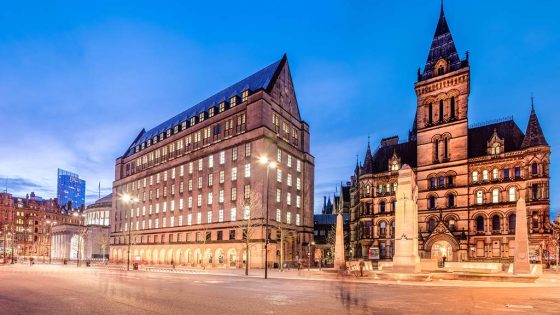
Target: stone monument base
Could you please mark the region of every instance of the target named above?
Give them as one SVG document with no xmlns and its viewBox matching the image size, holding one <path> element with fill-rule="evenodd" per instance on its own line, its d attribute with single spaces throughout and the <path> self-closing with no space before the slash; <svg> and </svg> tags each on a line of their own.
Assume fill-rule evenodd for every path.
<svg viewBox="0 0 560 315">
<path fill-rule="evenodd" d="M 402 273 L 419 273 L 421 270 L 421 265 L 418 256 L 413 256 L 405 257 L 407 256 L 403 256 L 399 257 L 394 257 L 393 260 L 393 265 L 392 270 L 393 272 Z"/>
</svg>

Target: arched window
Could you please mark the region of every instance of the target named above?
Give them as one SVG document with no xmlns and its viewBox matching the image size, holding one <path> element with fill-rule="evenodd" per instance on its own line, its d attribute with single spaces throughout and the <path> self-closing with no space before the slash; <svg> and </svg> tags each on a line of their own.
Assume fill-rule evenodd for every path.
<svg viewBox="0 0 560 315">
<path fill-rule="evenodd" d="M 441 175 L 438 179 L 438 186 L 439 188 L 443 188 L 445 184 L 444 177 L 442 176 Z"/>
<path fill-rule="evenodd" d="M 395 222 L 394 220 L 391 224 L 391 235 L 393 239 L 395 236 Z"/>
<path fill-rule="evenodd" d="M 436 224 L 436 222 L 434 218 L 430 218 L 428 222 L 428 232 L 432 232 L 435 228 Z"/>
<path fill-rule="evenodd" d="M 432 103 L 429 103 L 428 108 L 428 123 L 430 126 L 433 122 L 433 107 Z"/>
<path fill-rule="evenodd" d="M 538 171 L 538 167 L 537 163 L 533 163 L 531 166 L 531 171 L 532 175 L 537 175 Z"/>
<path fill-rule="evenodd" d="M 448 197 L 448 207 L 451 208 L 455 207 L 455 196 L 453 194 L 449 194 Z"/>
<path fill-rule="evenodd" d="M 499 203 L 499 188 L 498 190 L 497 188 L 492 190 L 492 202 L 495 203 Z"/>
<path fill-rule="evenodd" d="M 500 154 L 501 149 L 500 148 L 500 143 L 497 143 L 497 142 L 492 145 L 492 154 L 496 155 Z"/>
<path fill-rule="evenodd" d="M 496 214 L 492 218 L 492 231 L 496 232 L 501 230 L 501 223 L 500 216 Z"/>
<path fill-rule="evenodd" d="M 384 237 L 386 234 L 386 222 L 382 221 L 379 226 L 380 230 L 379 231 L 380 237 Z"/>
<path fill-rule="evenodd" d="M 392 203 L 392 209 L 391 209 L 393 212 L 396 211 L 396 200 L 393 200 Z"/>
<path fill-rule="evenodd" d="M 455 119 L 455 98 L 453 95 L 450 100 L 450 117 L 451 119 Z"/>
<path fill-rule="evenodd" d="M 448 152 L 449 138 L 445 137 L 443 141 L 444 141 L 444 160 L 447 160 L 449 156 Z"/>
<path fill-rule="evenodd" d="M 440 75 L 444 74 L 444 67 L 442 66 L 441 65 L 438 69 L 438 75 Z"/>
<path fill-rule="evenodd" d="M 434 177 L 430 178 L 430 188 L 436 188 L 436 179 L 437 178 Z"/>
<path fill-rule="evenodd" d="M 532 219 L 531 217 L 532 224 L 532 228 L 534 229 L 538 229 L 539 227 L 539 219 L 538 212 L 534 211 L 532 214 Z"/>
<path fill-rule="evenodd" d="M 396 160 L 392 162 L 391 167 L 391 171 L 398 171 L 400 167 L 399 162 Z"/>
<path fill-rule="evenodd" d="M 430 209 L 434 209 L 436 206 L 436 200 L 435 196 L 430 196 L 428 202 L 428 208 Z"/>
<path fill-rule="evenodd" d="M 473 171 L 472 176 L 472 181 L 475 183 L 479 182 L 478 181 L 478 171 Z"/>
<path fill-rule="evenodd" d="M 385 202 L 383 201 L 381 202 L 380 203 L 380 213 L 384 213 L 385 211 Z"/>
<path fill-rule="evenodd" d="M 488 170 L 483 170 L 483 171 L 482 175 L 483 173 L 482 179 L 485 181 L 489 180 L 488 179 Z"/>
<path fill-rule="evenodd" d="M 510 215 L 508 219 L 508 226 L 510 233 L 515 232 L 516 218 L 516 214 L 514 213 Z"/>
<path fill-rule="evenodd" d="M 499 172 L 497 168 L 495 168 L 494 170 L 493 168 L 492 174 L 492 178 L 493 180 L 497 180 L 499 176 Z"/>
<path fill-rule="evenodd" d="M 455 219 L 452 218 L 448 220 L 448 227 L 451 232 L 452 232 L 456 230 L 456 223 Z"/>
<path fill-rule="evenodd" d="M 482 216 L 478 216 L 476 220 L 476 228 L 477 232 L 484 232 L 484 218 Z"/>
<path fill-rule="evenodd" d="M 509 201 L 511 202 L 515 202 L 516 200 L 516 187 L 510 187 L 508 191 L 509 191 Z"/>
<path fill-rule="evenodd" d="M 476 204 L 481 205 L 483 204 L 483 192 L 481 191 L 477 191 L 476 194 Z"/>
<path fill-rule="evenodd" d="M 434 143 L 434 159 L 435 161 L 439 161 L 439 139 L 436 139 Z"/>
<path fill-rule="evenodd" d="M 439 103 L 439 122 L 442 123 L 444 119 L 444 107 L 443 100 L 440 100 Z"/>
</svg>

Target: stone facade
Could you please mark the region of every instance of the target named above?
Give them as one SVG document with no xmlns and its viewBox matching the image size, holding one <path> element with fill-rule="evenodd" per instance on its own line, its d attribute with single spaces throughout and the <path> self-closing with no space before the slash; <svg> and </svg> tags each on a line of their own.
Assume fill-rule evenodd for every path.
<svg viewBox="0 0 560 315">
<path fill-rule="evenodd" d="M 415 84 L 417 99 L 416 116 L 407 141 L 399 141 L 398 137 L 384 138 L 376 151 L 372 154 L 369 143 L 363 165 L 357 164 L 352 180 L 351 197 L 351 245 L 355 257 L 366 257 L 370 247 L 379 247 L 382 259 L 392 259 L 394 247 L 394 217 L 398 171 L 404 163 L 414 168 L 418 188 L 418 207 L 419 253 L 422 258 L 440 258 L 444 256 L 449 260 L 511 261 L 514 256 L 515 210 L 517 200 L 522 196 L 527 202 L 530 246 L 535 260 L 551 232 L 549 213 L 549 162 L 550 148 L 545 139 L 535 112 L 532 107 L 525 135 L 511 118 L 475 125 L 468 125 L 468 114 L 470 87 L 470 68 L 467 55 L 465 59 L 459 59 L 442 7 L 441 13 L 424 71 L 418 71 L 418 80 Z"/>
<path fill-rule="evenodd" d="M 271 227 L 268 260 L 275 263 L 279 260 L 280 241 L 284 243 L 284 261 L 293 261 L 305 255 L 307 248 L 313 237 L 313 190 L 314 158 L 310 155 L 309 126 L 301 119 L 286 56 L 281 60 L 224 90 L 151 130 L 141 132 L 123 156 L 116 160 L 113 209 L 111 217 L 111 260 L 119 262 L 126 261 L 130 234 L 132 258 L 144 264 L 166 264 L 240 267 L 245 260 L 245 235 L 249 234 L 251 244 L 249 262 L 252 267 L 264 267 L 264 230 L 267 202 Z M 267 186 L 267 167 L 258 162 L 262 156 L 278 165 L 269 169 Z M 128 205 L 120 198 L 125 195 L 132 196 L 137 201 Z"/>
</svg>

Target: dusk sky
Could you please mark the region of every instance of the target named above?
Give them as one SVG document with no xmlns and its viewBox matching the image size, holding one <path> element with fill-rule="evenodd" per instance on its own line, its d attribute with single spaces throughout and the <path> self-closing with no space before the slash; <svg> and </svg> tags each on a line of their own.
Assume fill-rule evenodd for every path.
<svg viewBox="0 0 560 315">
<path fill-rule="evenodd" d="M 381 138 L 394 135 L 406 137 L 415 113 L 416 99 L 413 87 L 418 67 L 424 66 L 439 14 L 440 1 L 321 1 L 313 4 L 302 1 L 225 1 L 221 3 L 206 1 L 187 2 L 99 1 L 89 5 L 76 1 L 57 1 L 55 6 L 44 2 L 4 2 L 0 14 L 0 126 L 4 138 L 0 150 L 0 177 L 10 193 L 20 196 L 32 191 L 46 198 L 56 197 L 56 172 L 59 167 L 77 173 L 87 181 L 87 202 L 97 199 L 97 186 L 101 181 L 102 195 L 111 192 L 115 159 L 122 155 L 142 128 L 149 129 L 220 90 L 270 64 L 287 54 L 303 119 L 310 124 L 312 153 L 316 160 L 315 212 L 319 212 L 323 194 L 332 194 L 341 181 L 347 181 L 354 168 L 357 154 L 363 160 L 369 134 L 374 149 Z M 456 1 L 445 1 L 445 13 L 460 55 L 470 51 L 471 83 L 469 123 L 483 122 L 512 115 L 524 132 L 530 111 L 530 94 L 534 94 L 535 108 L 548 142 L 552 148 L 551 171 L 551 213 L 556 213 L 560 207 L 558 176 L 560 137 L 556 93 L 560 85 L 560 2 L 543 0 L 538 6 L 529 1 Z"/>
</svg>

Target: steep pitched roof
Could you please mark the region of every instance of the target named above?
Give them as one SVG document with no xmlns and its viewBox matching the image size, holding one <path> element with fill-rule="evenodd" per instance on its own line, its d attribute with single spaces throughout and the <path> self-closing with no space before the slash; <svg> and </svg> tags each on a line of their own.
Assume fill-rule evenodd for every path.
<svg viewBox="0 0 560 315">
<path fill-rule="evenodd" d="M 443 3 L 442 3 L 438 22 L 429 52 L 421 79 L 426 80 L 435 76 L 434 67 L 439 59 L 447 60 L 449 71 L 454 71 L 459 69 L 464 65 L 466 65 L 466 61 L 462 62 L 459 57 L 448 25 L 444 14 Z"/>
<path fill-rule="evenodd" d="M 545 138 L 542 130 L 537 116 L 534 110 L 534 108 L 532 105 L 530 115 L 526 131 L 525 136 L 521 145 L 521 148 L 525 148 L 530 147 L 543 145 L 548 146 L 548 144 Z"/>
<path fill-rule="evenodd" d="M 374 154 L 371 156 L 368 167 L 366 167 L 367 159 L 367 153 L 366 156 L 366 161 L 364 161 L 363 173 L 368 174 L 372 174 L 389 171 L 389 161 L 395 153 L 401 160 L 401 164 L 407 164 L 414 168 L 417 164 L 417 152 L 416 141 L 407 141 L 407 142 L 391 144 L 378 147 Z M 369 151 L 369 144 L 368 149 Z"/>
<path fill-rule="evenodd" d="M 519 150 L 524 137 L 523 133 L 517 125 L 512 119 L 507 119 L 509 120 L 484 125 L 468 129 L 468 157 L 471 158 L 488 155 L 487 150 L 487 141 L 491 139 L 495 131 L 500 138 L 504 140 L 504 152 L 509 152 Z"/>
<path fill-rule="evenodd" d="M 270 91 L 281 70 L 287 62 L 287 57 L 285 53 L 281 59 L 238 82 L 209 97 L 166 121 L 147 131 L 143 130 L 133 142 L 127 151 L 126 156 L 133 154 L 136 146 L 152 138 L 169 129 L 171 129 L 194 116 L 198 115 L 199 113 L 208 111 L 210 107 L 217 106 L 220 102 L 229 100 L 233 96 L 241 96 L 242 91 L 249 90 L 253 92 L 261 90 Z"/>
</svg>

